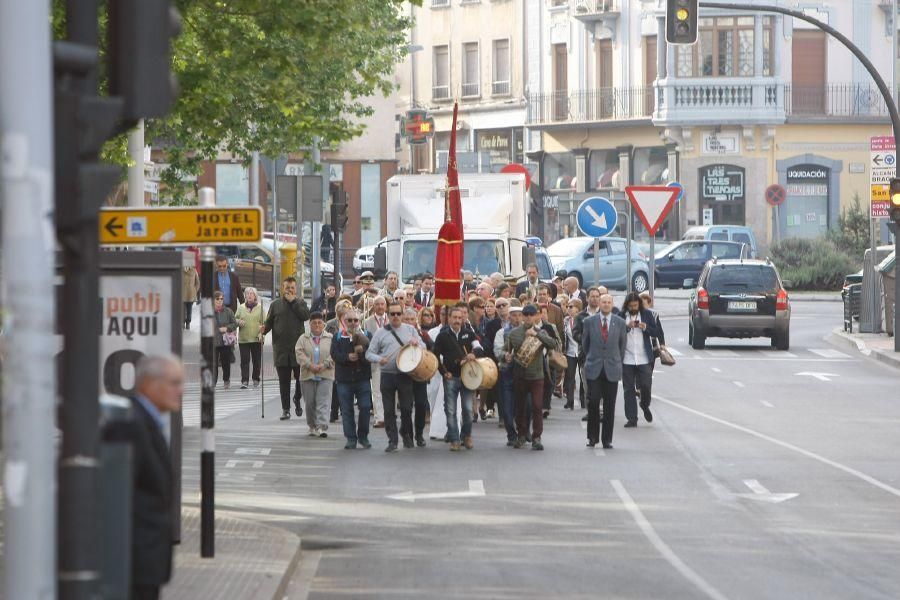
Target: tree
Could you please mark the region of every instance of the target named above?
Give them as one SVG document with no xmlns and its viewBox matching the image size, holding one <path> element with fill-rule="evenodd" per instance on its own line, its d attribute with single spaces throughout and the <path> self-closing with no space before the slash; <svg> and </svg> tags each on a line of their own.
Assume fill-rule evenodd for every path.
<svg viewBox="0 0 900 600">
<path fill-rule="evenodd" d="M 182 93 L 169 117 L 146 122 L 147 138 L 167 152 L 170 167 L 163 172 L 163 180 L 178 198 L 182 175 L 198 173 L 201 162 L 225 150 L 246 161 L 254 150 L 274 156 L 307 149 L 316 137 L 323 146 L 334 145 L 361 134 L 360 119 L 372 113 L 364 99 L 377 93 L 388 94 L 393 88 L 392 76 L 395 64 L 405 56 L 410 20 L 402 14 L 404 0 L 174 0 L 182 16 L 182 32 L 173 47 L 173 66 Z M 62 0 L 55 0 L 54 33 L 61 38 L 65 27 L 59 16 Z M 108 155 L 124 164 L 128 158 L 120 154 L 124 144 L 112 145 Z"/>
<path fill-rule="evenodd" d="M 869 247 L 870 229 L 869 215 L 862 208 L 859 193 L 854 193 L 852 203 L 842 210 L 838 218 L 837 227 L 829 230 L 826 237 L 840 250 L 849 254 L 853 260 L 861 262 L 865 250 Z"/>
</svg>

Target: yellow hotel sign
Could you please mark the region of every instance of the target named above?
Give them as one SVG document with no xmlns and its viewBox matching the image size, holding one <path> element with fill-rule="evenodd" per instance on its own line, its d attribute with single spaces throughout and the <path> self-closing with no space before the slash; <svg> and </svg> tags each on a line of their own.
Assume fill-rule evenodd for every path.
<svg viewBox="0 0 900 600">
<path fill-rule="evenodd" d="M 104 245 L 176 245 L 252 243 L 261 241 L 263 230 L 263 213 L 260 207 L 221 208 L 169 207 L 142 209 L 120 208 L 105 208 L 101 211 L 99 223 L 100 243 Z"/>
</svg>

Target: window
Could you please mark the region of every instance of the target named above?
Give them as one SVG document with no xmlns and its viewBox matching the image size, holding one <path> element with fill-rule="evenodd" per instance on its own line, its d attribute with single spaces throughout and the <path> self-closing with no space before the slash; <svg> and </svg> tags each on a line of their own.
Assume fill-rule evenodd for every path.
<svg viewBox="0 0 900 600">
<path fill-rule="evenodd" d="M 492 95 L 510 95 L 510 43 L 508 39 L 493 40 L 492 92 Z"/>
<path fill-rule="evenodd" d="M 450 0 L 431 0 L 431 4 L 432 8 L 445 7 L 449 7 L 450 5 Z"/>
<path fill-rule="evenodd" d="M 463 44 L 462 97 L 476 97 L 480 95 L 480 77 L 478 42 L 472 42 Z"/>
<path fill-rule="evenodd" d="M 676 72 L 678 77 L 751 77 L 755 75 L 767 76 L 771 75 L 772 55 L 772 17 L 763 17 L 763 39 L 759 41 L 763 49 L 763 73 L 756 74 L 754 61 L 755 43 L 754 17 L 719 17 L 699 19 L 699 29 L 698 42 L 692 46 L 676 46 Z"/>
<path fill-rule="evenodd" d="M 433 52 L 433 99 L 437 100 L 450 99 L 450 71 L 449 48 L 446 44 L 442 46 L 435 46 Z"/>
<path fill-rule="evenodd" d="M 728 265 L 710 269 L 705 287 L 710 294 L 732 293 L 763 294 L 775 294 L 779 286 L 775 270 L 770 266 L 744 265 Z"/>
<path fill-rule="evenodd" d="M 684 244 L 675 249 L 671 254 L 674 260 L 684 261 L 689 260 L 706 260 L 706 244 L 702 242 L 692 243 Z"/>
<path fill-rule="evenodd" d="M 735 244 L 729 244 L 713 243 L 711 252 L 712 256 L 723 259 L 740 258 L 742 251 L 742 247 Z"/>
<path fill-rule="evenodd" d="M 619 170 L 619 155 L 617 150 L 613 149 L 607 150 L 591 150 L 588 163 L 588 189 L 595 190 L 618 188 L 620 183 Z"/>
<path fill-rule="evenodd" d="M 505 247 L 503 241 L 493 240 L 465 240 L 464 245 L 464 251 L 465 261 L 463 269 L 484 274 L 495 272 L 506 272 L 505 255 Z M 416 275 L 426 272 L 434 272 L 437 247 L 437 240 L 411 240 L 403 243 L 402 254 L 401 279 L 405 282 L 412 282 Z"/>
<path fill-rule="evenodd" d="M 556 189 L 570 189 L 574 188 L 576 183 L 574 178 L 575 172 L 575 157 L 573 153 L 569 152 L 562 152 L 558 153 L 548 153 L 544 159 L 544 175 L 543 190 Z"/>
</svg>

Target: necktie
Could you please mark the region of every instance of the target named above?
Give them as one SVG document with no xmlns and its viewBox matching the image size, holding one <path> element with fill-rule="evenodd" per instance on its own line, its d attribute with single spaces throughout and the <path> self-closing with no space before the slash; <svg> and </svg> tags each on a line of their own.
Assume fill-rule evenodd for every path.
<svg viewBox="0 0 900 600">
<path fill-rule="evenodd" d="M 608 330 L 607 319 L 603 317 L 602 321 L 601 332 L 601 337 L 605 343 L 608 339 Z"/>
</svg>

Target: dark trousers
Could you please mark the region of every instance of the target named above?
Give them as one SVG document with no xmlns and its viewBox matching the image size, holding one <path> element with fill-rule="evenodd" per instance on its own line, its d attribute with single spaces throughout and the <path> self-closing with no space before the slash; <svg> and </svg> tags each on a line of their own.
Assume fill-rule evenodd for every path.
<svg viewBox="0 0 900 600">
<path fill-rule="evenodd" d="M 543 418 L 542 409 L 545 387 L 545 379 L 530 380 L 515 378 L 514 385 L 516 400 L 516 419 L 519 438 L 527 435 L 529 423 L 526 401 L 530 393 L 531 399 L 531 416 L 533 420 L 532 431 L 533 439 L 541 437 L 543 428 Z"/>
<path fill-rule="evenodd" d="M 215 347 L 216 353 L 216 362 L 219 364 L 215 370 L 214 385 L 218 382 L 218 366 L 221 366 L 223 382 L 228 383 L 230 382 L 231 363 L 233 360 L 233 346 L 223 346 Z"/>
<path fill-rule="evenodd" d="M 301 392 L 299 383 L 300 371 L 300 367 L 284 367 L 276 366 L 276 370 L 279 382 L 279 387 L 282 407 L 283 411 L 289 411 L 291 402 L 291 384 L 292 378 L 295 382 L 294 402 L 298 405 L 301 398 Z"/>
<path fill-rule="evenodd" d="M 337 422 L 339 417 L 340 407 L 340 401 L 337 389 L 337 383 L 335 382 L 332 389 L 332 396 L 330 416 L 330 422 Z"/>
<path fill-rule="evenodd" d="M 482 391 L 485 407 L 486 410 L 494 410 L 499 402 L 499 388 L 496 384 L 494 387 L 488 390 Z"/>
<path fill-rule="evenodd" d="M 609 381 L 603 371 L 598 378 L 589 380 L 588 423 L 587 429 L 588 439 L 595 442 L 599 440 L 604 444 L 611 444 L 612 442 L 618 381 Z M 601 400 L 603 408 L 602 435 L 600 429 L 600 408 Z"/>
<path fill-rule="evenodd" d="M 192 312 L 193 302 L 183 302 L 184 310 L 184 325 L 189 326 L 192 319 Z"/>
<path fill-rule="evenodd" d="M 544 383 L 542 395 L 543 395 L 543 410 L 550 411 L 551 409 L 552 394 L 555 388 L 558 376 L 556 371 L 550 368 L 546 355 L 544 358 Z"/>
<path fill-rule="evenodd" d="M 132 586 L 130 598 L 132 600 L 158 600 L 160 593 L 160 586 L 139 585 Z"/>
<path fill-rule="evenodd" d="M 564 380 L 564 393 L 566 400 L 566 406 L 570 407 L 574 406 L 574 392 L 578 366 L 578 362 L 576 357 L 567 356 L 567 367 Z M 582 399 L 582 406 L 583 404 L 583 397 Z"/>
<path fill-rule="evenodd" d="M 348 441 L 355 442 L 368 438 L 370 416 L 372 408 L 371 382 L 367 379 L 359 382 L 336 382 L 336 390 L 341 406 L 342 423 L 344 436 Z M 358 426 L 355 419 L 354 398 L 359 410 L 359 417 Z"/>
<path fill-rule="evenodd" d="M 507 434 L 508 441 L 515 441 L 516 437 L 516 397 L 514 391 L 514 381 L 512 369 L 510 368 L 505 370 L 501 370 L 499 374 L 499 385 L 501 400 L 500 404 L 501 410 L 501 414 Z"/>
<path fill-rule="evenodd" d="M 425 425 L 426 415 L 430 409 L 430 405 L 428 399 L 428 382 L 412 381 L 415 412 L 414 421 L 416 439 L 423 439 L 423 434 Z"/>
<path fill-rule="evenodd" d="M 637 365 L 623 364 L 624 407 L 625 415 L 628 421 L 637 421 L 637 415 L 636 386 L 640 389 L 641 395 L 640 407 L 649 407 L 651 399 L 652 367 L 651 364 Z"/>
<path fill-rule="evenodd" d="M 241 381 L 245 384 L 249 382 L 251 359 L 252 361 L 252 378 L 254 382 L 259 382 L 261 373 L 261 345 L 258 341 L 248 343 L 239 343 L 241 374 Z"/>
<path fill-rule="evenodd" d="M 579 375 L 579 399 L 581 408 L 585 408 L 586 404 L 586 397 L 589 392 L 589 388 L 584 373 L 584 367 L 585 361 L 584 357 L 579 357 L 578 361 Z"/>
<path fill-rule="evenodd" d="M 396 411 L 399 404 L 401 422 L 400 433 L 404 440 L 411 439 L 413 435 L 412 415 L 413 399 L 413 391 L 412 380 L 408 375 L 400 373 L 391 373 L 382 371 L 380 384 L 384 413 L 385 430 L 390 444 L 396 445 L 398 441 Z"/>
</svg>

